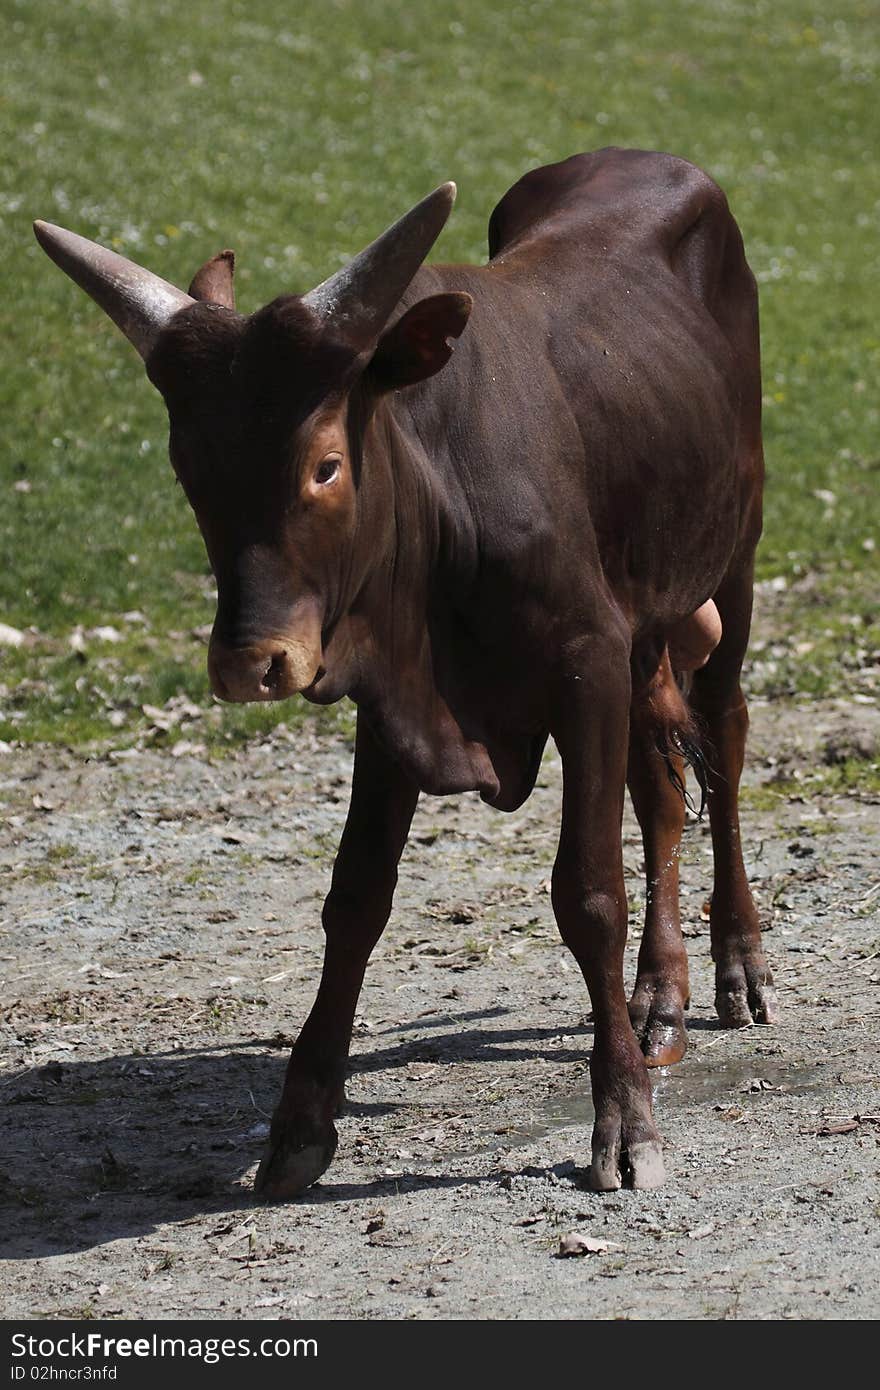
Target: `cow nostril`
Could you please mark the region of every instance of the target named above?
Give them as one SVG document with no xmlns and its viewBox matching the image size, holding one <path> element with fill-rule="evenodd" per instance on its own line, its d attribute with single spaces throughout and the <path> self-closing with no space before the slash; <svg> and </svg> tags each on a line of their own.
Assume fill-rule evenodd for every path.
<svg viewBox="0 0 880 1390">
<path fill-rule="evenodd" d="M 276 691 L 284 681 L 286 668 L 286 653 L 278 652 L 273 655 L 267 669 L 262 678 L 260 686 L 270 691 Z"/>
</svg>

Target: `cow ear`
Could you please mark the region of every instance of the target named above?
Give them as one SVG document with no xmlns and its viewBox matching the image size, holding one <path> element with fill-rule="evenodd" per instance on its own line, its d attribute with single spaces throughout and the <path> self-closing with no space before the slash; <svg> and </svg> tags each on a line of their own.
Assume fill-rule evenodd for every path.
<svg viewBox="0 0 880 1390">
<path fill-rule="evenodd" d="M 204 264 L 198 271 L 193 279 L 188 292 L 193 299 L 213 303 L 234 310 L 235 306 L 233 279 L 235 257 L 233 251 L 228 249 L 220 252 Z"/>
<path fill-rule="evenodd" d="M 417 302 L 381 338 L 369 367 L 370 374 L 380 390 L 389 390 L 413 384 L 437 373 L 449 360 L 454 350 L 448 339 L 457 338 L 463 332 L 473 305 L 472 296 L 463 292 L 449 292 L 435 295 Z"/>
</svg>

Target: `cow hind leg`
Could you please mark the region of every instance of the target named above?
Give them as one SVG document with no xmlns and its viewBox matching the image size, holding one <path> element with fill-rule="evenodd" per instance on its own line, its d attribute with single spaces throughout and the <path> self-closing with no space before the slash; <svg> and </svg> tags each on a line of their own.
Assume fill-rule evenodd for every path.
<svg viewBox="0 0 880 1390">
<path fill-rule="evenodd" d="M 359 717 L 350 808 L 323 913 L 325 952 L 322 976 L 315 1002 L 291 1054 L 280 1101 L 273 1117 L 268 1145 L 255 1178 L 255 1192 L 271 1201 L 295 1197 L 320 1177 L 332 1161 L 338 1141 L 334 1121 L 344 1098 L 344 1085 L 354 1016 L 369 957 L 387 922 L 397 878 L 397 864 L 403 850 L 418 797 L 418 787 L 379 748 L 363 719 Z"/>
<path fill-rule="evenodd" d="M 684 1013 L 689 1003 L 688 960 L 681 933 L 679 901 L 679 858 L 685 815 L 683 747 L 696 747 L 696 738 L 687 708 L 672 675 L 668 657 L 665 652 L 659 669 L 645 690 L 634 696 L 631 714 L 629 761 L 627 779 L 633 806 L 642 831 L 647 887 L 646 915 L 638 959 L 636 983 L 629 1004 L 629 1015 L 649 1067 L 670 1065 L 682 1059 L 687 1047 Z"/>
<path fill-rule="evenodd" d="M 709 758 L 709 810 L 714 859 L 714 881 L 710 917 L 711 945 L 716 974 L 715 1005 L 722 1026 L 733 1028 L 776 1021 L 776 1001 L 771 974 L 763 949 L 758 915 L 748 883 L 743 860 L 739 822 L 738 795 L 749 716 L 739 677 L 749 635 L 752 599 L 752 569 L 750 564 L 729 573 L 715 597 L 723 626 L 722 639 L 706 665 L 694 674 L 690 702 L 702 721 Z"/>
</svg>

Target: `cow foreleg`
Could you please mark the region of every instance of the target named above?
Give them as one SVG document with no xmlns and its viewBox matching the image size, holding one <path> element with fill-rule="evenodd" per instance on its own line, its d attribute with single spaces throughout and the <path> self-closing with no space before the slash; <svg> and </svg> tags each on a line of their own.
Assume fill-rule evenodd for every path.
<svg viewBox="0 0 880 1390">
<path fill-rule="evenodd" d="M 748 638 L 751 613 L 751 570 L 730 576 L 716 596 L 724 629 L 722 640 L 706 666 L 695 674 L 690 701 L 703 720 L 709 757 L 709 808 L 714 860 L 714 881 L 710 917 L 712 955 L 716 969 L 716 1010 L 723 1026 L 732 1028 L 776 1021 L 776 1000 L 771 973 L 763 950 L 758 914 L 752 897 L 743 861 L 738 808 L 738 794 L 748 726 L 748 712 L 739 677 Z"/>
<path fill-rule="evenodd" d="M 344 1097 L 345 1074 L 355 1012 L 369 957 L 389 918 L 398 867 L 418 797 L 418 788 L 378 746 L 363 717 L 359 716 L 350 807 L 335 865 L 330 892 L 324 904 L 325 958 L 317 998 L 291 1054 L 281 1099 L 273 1117 L 269 1142 L 255 1180 L 255 1191 L 273 1200 L 292 1198 L 318 1179 L 331 1162 L 338 1142 L 334 1120 Z"/>
<path fill-rule="evenodd" d="M 631 726 L 628 783 L 633 806 L 642 831 L 647 885 L 647 904 L 635 986 L 629 1005 L 630 1017 L 649 1067 L 670 1065 L 681 1060 L 688 1046 L 683 1014 L 689 1003 L 688 961 L 681 933 L 679 899 L 679 858 L 685 814 L 684 797 L 670 776 L 670 760 L 681 786 L 684 781 L 684 765 L 681 756 L 659 752 L 653 724 L 634 701 Z"/>
<path fill-rule="evenodd" d="M 644 1060 L 630 1022 L 623 982 L 623 962 L 627 925 L 627 905 L 623 873 L 621 827 L 627 758 L 630 687 L 628 656 L 623 642 L 597 640 L 585 645 L 576 669 L 560 685 L 552 730 L 563 761 L 563 809 L 560 842 L 552 880 L 553 905 L 562 937 L 581 968 L 591 998 L 594 1022 L 594 1043 L 590 1066 L 595 1116 L 589 1184 L 595 1190 L 614 1190 L 628 1177 L 634 1187 L 653 1188 L 662 1184 L 664 1173 L 661 1141 L 653 1120 L 650 1085 Z"/>
</svg>

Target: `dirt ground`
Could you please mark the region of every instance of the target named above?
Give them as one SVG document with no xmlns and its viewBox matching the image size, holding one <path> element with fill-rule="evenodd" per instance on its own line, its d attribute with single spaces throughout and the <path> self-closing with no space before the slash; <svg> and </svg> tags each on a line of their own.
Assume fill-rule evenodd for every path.
<svg viewBox="0 0 880 1390">
<path fill-rule="evenodd" d="M 588 1003 L 578 972 L 557 938 L 547 889 L 558 827 L 560 765 L 548 754 L 535 796 L 511 819 L 469 797 L 421 801 L 390 925 L 371 966 L 356 1027 L 349 1095 L 336 1161 L 321 1183 L 292 1205 L 258 1206 L 249 1194 L 292 1036 L 314 996 L 321 951 L 319 913 L 346 807 L 351 755 L 341 736 L 290 733 L 213 762 L 183 748 L 86 759 L 56 752 L 8 750 L 1 756 L 0 993 L 2 1148 L 0 1152 L 0 1287 L 4 1317 L 511 1318 L 874 1318 L 880 1305 L 880 1090 L 876 1046 L 880 993 L 880 819 L 876 797 L 773 794 L 774 785 L 854 747 L 877 746 L 880 718 L 873 706 L 754 704 L 745 824 L 750 869 L 783 1008 L 779 1026 L 728 1033 L 716 1028 L 704 902 L 711 882 L 708 827 L 695 823 L 685 836 L 683 909 L 693 974 L 689 1056 L 669 1074 L 656 1074 L 656 1110 L 667 1147 L 668 1184 L 661 1191 L 592 1195 L 581 1186 L 589 1154 Z M 628 970 L 632 980 L 644 890 L 639 839 L 629 816 L 624 841 L 632 908 Z M 598 1247 L 581 1258 L 558 1258 L 560 1239 L 577 1231 Z"/>
</svg>

